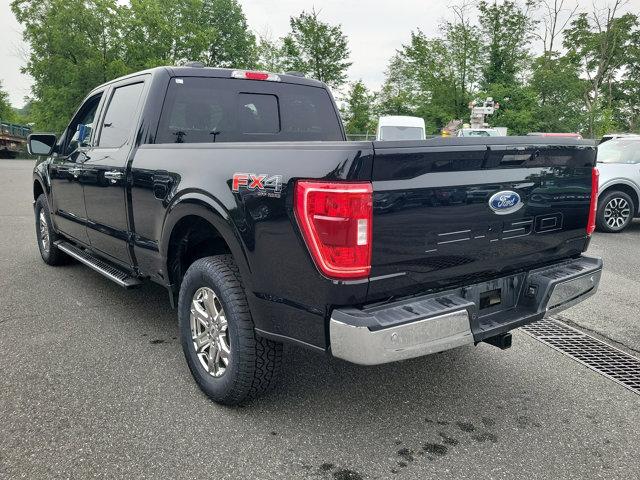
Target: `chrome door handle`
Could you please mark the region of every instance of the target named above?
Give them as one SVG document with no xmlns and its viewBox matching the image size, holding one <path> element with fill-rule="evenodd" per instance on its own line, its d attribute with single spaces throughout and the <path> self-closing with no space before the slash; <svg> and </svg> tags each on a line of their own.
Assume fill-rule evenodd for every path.
<svg viewBox="0 0 640 480">
<path fill-rule="evenodd" d="M 114 181 L 122 179 L 124 177 L 124 173 L 120 171 L 106 171 L 104 174 L 104 178 L 107 179 Z"/>
<path fill-rule="evenodd" d="M 82 168 L 73 168 L 69 170 L 69 173 L 75 178 L 77 178 L 82 171 Z"/>
</svg>

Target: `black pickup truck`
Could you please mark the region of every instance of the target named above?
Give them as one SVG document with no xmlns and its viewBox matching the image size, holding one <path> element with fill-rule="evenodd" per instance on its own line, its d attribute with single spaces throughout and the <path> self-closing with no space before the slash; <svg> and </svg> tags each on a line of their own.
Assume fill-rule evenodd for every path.
<svg viewBox="0 0 640 480">
<path fill-rule="evenodd" d="M 121 78 L 98 87 L 89 94 L 59 139 L 49 134 L 31 134 L 29 152 L 43 156 L 33 173 L 33 193 L 38 244 L 45 263 L 56 266 L 72 257 L 126 288 L 150 279 L 168 288 L 170 303 L 177 308 L 182 345 L 189 368 L 200 387 L 215 401 L 232 405 L 264 392 L 274 383 L 281 360 L 283 342 L 292 342 L 358 364 L 371 365 L 411 358 L 483 341 L 505 349 L 512 343 L 508 331 L 579 302 L 596 291 L 602 268 L 601 260 L 584 256 L 593 230 L 597 191 L 596 151 L 592 145 L 575 139 L 518 137 L 432 139 L 424 141 L 347 142 L 335 103 L 325 84 L 302 76 L 198 67 L 160 67 Z"/>
</svg>

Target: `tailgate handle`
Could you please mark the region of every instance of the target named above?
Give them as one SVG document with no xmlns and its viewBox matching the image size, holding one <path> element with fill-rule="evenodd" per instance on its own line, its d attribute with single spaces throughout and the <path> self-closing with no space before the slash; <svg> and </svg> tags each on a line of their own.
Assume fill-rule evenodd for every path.
<svg viewBox="0 0 640 480">
<path fill-rule="evenodd" d="M 537 158 L 540 154 L 539 150 L 532 151 L 527 151 L 522 148 L 515 149 L 505 149 L 501 160 L 499 165 L 512 166 L 516 166 L 521 165 L 530 160 Z"/>
</svg>

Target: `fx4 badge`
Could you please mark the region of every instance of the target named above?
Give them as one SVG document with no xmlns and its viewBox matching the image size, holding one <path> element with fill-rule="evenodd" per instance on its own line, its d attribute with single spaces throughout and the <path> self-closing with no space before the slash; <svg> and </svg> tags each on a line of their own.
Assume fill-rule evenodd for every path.
<svg viewBox="0 0 640 480">
<path fill-rule="evenodd" d="M 232 191 L 238 193 L 242 188 L 262 196 L 274 197 L 278 198 L 281 196 L 282 184 L 282 175 L 275 175 L 248 173 L 234 173 L 232 180 Z"/>
</svg>

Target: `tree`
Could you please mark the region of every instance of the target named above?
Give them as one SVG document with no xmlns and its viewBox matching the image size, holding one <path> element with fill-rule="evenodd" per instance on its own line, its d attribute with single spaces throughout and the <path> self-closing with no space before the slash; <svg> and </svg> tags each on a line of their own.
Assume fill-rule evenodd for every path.
<svg viewBox="0 0 640 480">
<path fill-rule="evenodd" d="M 320 20 L 318 12 L 313 10 L 309 13 L 303 11 L 299 16 L 290 18 L 290 32 L 284 39 L 285 64 L 288 70 L 297 71 L 310 75 L 332 87 L 339 87 L 345 83 L 347 76 L 346 71 L 352 65 L 348 60 L 350 52 L 348 46 L 347 38 L 342 32 L 341 25 L 333 26 Z"/>
<path fill-rule="evenodd" d="M 535 124 L 531 126 L 531 130 L 546 132 L 578 132 L 586 127 L 584 120 L 582 95 L 583 87 L 583 82 L 580 78 L 578 65 L 568 56 L 562 56 L 554 52 L 547 52 L 533 61 L 531 78 L 529 84 L 538 97 L 537 104 L 534 109 Z"/>
<path fill-rule="evenodd" d="M 531 40 L 535 22 L 531 17 L 530 11 L 534 4 L 533 0 L 529 0 L 521 7 L 516 1 L 506 0 L 499 5 L 496 0 L 492 3 L 482 0 L 478 5 L 481 30 L 486 42 L 483 48 L 485 59 L 485 66 L 483 70 L 483 88 L 487 89 L 492 84 L 512 85 L 518 83 L 518 74 L 523 71 L 523 67 L 529 56 L 527 47 Z"/>
<path fill-rule="evenodd" d="M 281 40 L 273 40 L 267 35 L 259 36 L 257 47 L 257 67 L 258 69 L 270 72 L 282 72 L 286 70 L 285 54 L 283 44 Z"/>
<path fill-rule="evenodd" d="M 539 4 L 543 11 L 542 20 L 543 28 L 541 33 L 533 34 L 542 41 L 544 56 L 550 56 L 558 45 L 558 40 L 571 22 L 576 14 L 579 5 L 575 4 L 572 8 L 565 8 L 565 0 L 539 0 Z"/>
<path fill-rule="evenodd" d="M 18 20 L 24 27 L 24 37 L 32 49 L 24 70 L 33 77 L 33 118 L 37 128 L 58 131 L 62 131 L 71 114 L 88 91 L 103 82 L 127 72 L 121 57 L 121 43 L 118 22 L 118 5 L 116 0 L 13 0 L 12 9 Z"/>
<path fill-rule="evenodd" d="M 7 121 L 11 122 L 15 120 L 15 112 L 13 108 L 10 103 L 7 92 L 3 89 L 1 81 L 0 84 L 0 120 Z"/>
<path fill-rule="evenodd" d="M 386 79 L 381 89 L 375 97 L 374 104 L 374 112 L 376 116 L 387 115 L 406 115 L 411 116 L 415 115 L 415 102 L 413 98 L 413 93 L 407 88 L 406 83 L 402 69 L 402 61 L 397 53 L 390 61 L 387 70 L 385 71 Z"/>
<path fill-rule="evenodd" d="M 213 67 L 234 68 L 252 68 L 256 66 L 257 57 L 255 37 L 248 27 L 242 8 L 237 0 L 202 0 L 202 6 L 198 21 L 201 31 L 205 33 L 207 43 L 202 59 L 205 64 Z"/>
<path fill-rule="evenodd" d="M 354 134 L 367 133 L 374 128 L 372 117 L 372 97 L 361 79 L 352 84 L 347 97 L 347 105 L 344 113 L 345 123 L 345 129 L 348 134 Z"/>
<path fill-rule="evenodd" d="M 587 130 L 591 138 L 601 133 L 597 127 L 601 125 L 601 130 L 611 128 L 611 114 L 613 99 L 613 85 L 619 72 L 625 61 L 626 50 L 630 47 L 631 33 L 639 20 L 635 15 L 627 14 L 617 17 L 618 11 L 622 4 L 623 0 L 615 0 L 613 4 L 602 10 L 594 10 L 591 14 L 581 13 L 572 21 L 565 33 L 564 43 L 567 53 L 580 68 L 580 72 L 584 79 L 582 97 L 587 113 Z M 603 92 L 606 99 L 602 100 Z M 607 86 L 605 93 L 602 89 Z"/>
<path fill-rule="evenodd" d="M 640 29 L 636 29 L 632 34 L 626 52 L 626 64 L 624 71 L 616 88 L 616 106 L 615 111 L 616 122 L 632 132 L 640 133 Z"/>
<path fill-rule="evenodd" d="M 481 68 L 481 50 L 482 46 L 479 28 L 471 23 L 467 14 L 471 7 L 465 0 L 463 4 L 451 6 L 455 19 L 444 23 L 441 27 L 445 37 L 446 45 L 450 55 L 451 67 L 455 80 L 453 85 L 456 119 L 464 116 L 468 111 L 468 103 L 471 99 L 473 92 L 477 89 Z"/>
<path fill-rule="evenodd" d="M 177 0 L 170 2 L 159 0 L 131 0 L 128 5 L 122 5 L 120 13 L 124 53 L 124 62 L 130 71 L 134 71 L 164 65 L 177 65 L 189 60 L 199 60 L 203 61 L 210 34 L 209 29 L 202 29 L 202 13 L 203 5 L 201 0 Z"/>
</svg>

